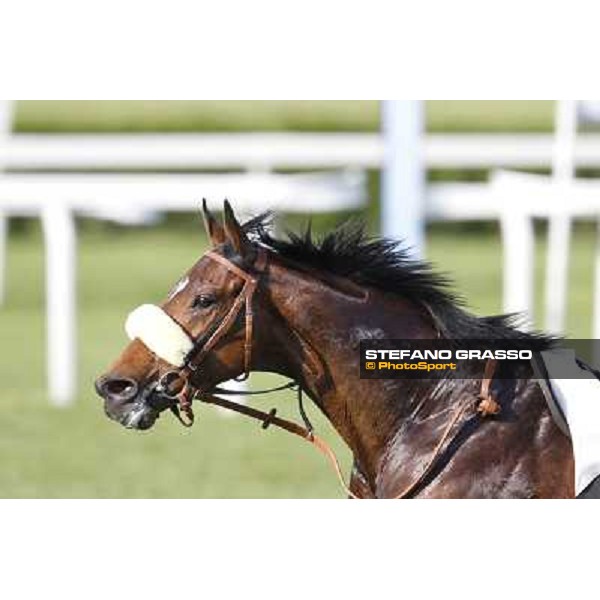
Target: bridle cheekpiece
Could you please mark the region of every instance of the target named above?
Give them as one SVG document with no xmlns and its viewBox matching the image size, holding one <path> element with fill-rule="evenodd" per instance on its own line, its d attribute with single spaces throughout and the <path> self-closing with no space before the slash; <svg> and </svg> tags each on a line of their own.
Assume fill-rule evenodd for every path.
<svg viewBox="0 0 600 600">
<path fill-rule="evenodd" d="M 197 393 L 203 392 L 191 384 L 190 380 L 209 354 L 228 333 L 237 320 L 243 308 L 245 309 L 244 372 L 237 380 L 244 381 L 249 377 L 252 365 L 252 350 L 254 323 L 253 304 L 260 277 L 265 271 L 268 263 L 268 255 L 265 249 L 258 247 L 256 259 L 251 273 L 241 268 L 231 260 L 214 251 L 209 251 L 204 255 L 219 263 L 242 280 L 244 284 L 230 309 L 214 331 L 205 339 L 201 336 L 195 339 L 190 337 L 192 343 L 191 348 L 185 357 L 182 365 L 168 371 L 159 377 L 155 391 L 165 397 L 174 401 L 170 408 L 184 425 L 191 426 L 194 421 L 192 402 Z M 187 417 L 184 421 L 180 413 Z"/>
</svg>

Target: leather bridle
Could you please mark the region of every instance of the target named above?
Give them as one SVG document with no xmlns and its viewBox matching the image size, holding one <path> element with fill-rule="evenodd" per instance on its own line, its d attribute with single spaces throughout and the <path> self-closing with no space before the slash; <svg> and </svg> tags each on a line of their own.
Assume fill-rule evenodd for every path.
<svg viewBox="0 0 600 600">
<path fill-rule="evenodd" d="M 261 248 L 257 248 L 257 256 L 253 269 L 258 276 L 243 270 L 232 261 L 213 251 L 208 251 L 205 256 L 225 266 L 231 272 L 244 281 L 242 288 L 228 312 L 215 329 L 206 336 L 199 337 L 193 341 L 193 346 L 184 359 L 182 366 L 176 369 L 170 369 L 159 377 L 155 390 L 158 393 L 174 401 L 170 407 L 180 421 L 186 426 L 191 426 L 195 420 L 192 408 L 192 401 L 199 390 L 191 384 L 191 378 L 201 365 L 209 354 L 232 328 L 244 307 L 245 309 L 244 371 L 242 376 L 236 379 L 241 382 L 248 378 L 251 370 L 253 331 L 253 305 L 254 297 L 258 284 L 258 278 L 266 268 L 268 260 L 267 252 Z M 181 414 L 185 415 L 187 420 L 182 419 Z"/>
<path fill-rule="evenodd" d="M 244 281 L 243 286 L 230 309 L 216 328 L 206 336 L 194 340 L 192 348 L 185 358 L 182 367 L 171 369 L 159 377 L 155 391 L 172 401 L 169 407 L 183 425 L 189 427 L 194 424 L 193 400 L 216 405 L 260 421 L 263 429 L 273 425 L 300 437 L 314 446 L 328 459 L 347 495 L 352 498 L 359 498 L 346 483 L 336 455 L 327 443 L 316 435 L 303 407 L 301 384 L 295 381 L 269 389 L 253 391 L 235 391 L 217 388 L 206 391 L 191 384 L 191 378 L 209 354 L 232 328 L 241 312 L 245 308 L 244 371 L 237 381 L 245 381 L 249 376 L 252 364 L 253 322 L 253 305 L 260 278 L 266 270 L 269 255 L 265 249 L 258 247 L 252 274 L 244 270 L 229 259 L 213 251 L 209 251 L 204 255 L 217 262 Z M 276 408 L 268 413 L 214 395 L 259 395 L 280 391 L 287 389 L 297 390 L 299 410 L 305 426 L 276 416 Z M 473 404 L 473 397 L 467 396 L 464 401 L 458 404 L 428 462 L 417 478 L 399 493 L 393 499 L 409 498 L 422 485 L 435 466 L 443 451 L 448 447 L 454 427 Z M 491 394 L 490 388 L 496 366 L 496 360 L 489 360 L 486 364 L 475 409 L 482 417 L 497 415 L 500 411 L 500 407 Z"/>
</svg>

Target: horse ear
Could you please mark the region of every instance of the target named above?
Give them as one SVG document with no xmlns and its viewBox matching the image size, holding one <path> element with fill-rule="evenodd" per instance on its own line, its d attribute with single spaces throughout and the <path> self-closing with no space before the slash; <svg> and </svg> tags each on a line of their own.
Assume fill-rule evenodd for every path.
<svg viewBox="0 0 600 600">
<path fill-rule="evenodd" d="M 237 254 L 243 258 L 250 258 L 253 254 L 253 249 L 252 244 L 248 239 L 241 226 L 238 222 L 229 203 L 226 199 L 224 205 L 224 226 L 226 238 L 230 243 Z"/>
<path fill-rule="evenodd" d="M 226 239 L 225 232 L 221 225 L 210 212 L 208 209 L 206 199 L 203 199 L 202 204 L 202 216 L 206 232 L 214 247 L 224 243 Z"/>
</svg>

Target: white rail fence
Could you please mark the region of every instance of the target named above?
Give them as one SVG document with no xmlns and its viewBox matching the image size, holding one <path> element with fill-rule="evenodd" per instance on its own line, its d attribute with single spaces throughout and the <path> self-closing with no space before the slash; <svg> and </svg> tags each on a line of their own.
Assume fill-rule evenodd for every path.
<svg viewBox="0 0 600 600">
<path fill-rule="evenodd" d="M 68 404 L 73 398 L 76 390 L 75 295 L 76 232 L 73 219 L 76 214 L 133 222 L 153 212 L 196 210 L 199 198 L 220 203 L 225 196 L 235 200 L 236 207 L 244 212 L 273 208 L 287 211 L 318 212 L 362 207 L 366 200 L 364 169 L 384 169 L 384 211 L 386 220 L 403 213 L 414 220 L 403 229 L 417 235 L 425 220 L 499 220 L 502 225 L 504 256 L 504 309 L 533 312 L 532 291 L 532 217 L 561 218 L 563 225 L 558 229 L 560 251 L 549 258 L 549 274 L 568 254 L 568 231 L 572 217 L 596 218 L 600 211 L 600 188 L 597 182 L 563 177 L 559 185 L 556 179 L 499 173 L 487 183 L 441 183 L 423 186 L 426 168 L 511 168 L 552 167 L 557 173 L 557 164 L 569 165 L 566 172 L 573 173 L 575 167 L 600 167 L 600 134 L 581 135 L 567 148 L 564 135 L 558 152 L 556 135 L 426 135 L 416 127 L 407 143 L 406 128 L 387 126 L 381 134 L 313 133 L 176 135 L 9 135 L 7 128 L 0 140 L 0 164 L 6 171 L 0 178 L 0 299 L 3 289 L 6 218 L 15 215 L 37 215 L 43 219 L 46 250 L 46 266 L 49 394 L 54 404 Z M 157 173 L 123 174 L 48 173 L 39 171 L 91 169 L 113 170 L 136 169 L 242 169 L 244 173 L 196 174 Z M 547 288 L 547 305 L 558 306 L 559 319 L 552 322 L 561 329 L 560 307 L 564 305 L 566 278 Z M 416 102 L 398 102 L 387 106 L 399 120 L 423 113 Z M 273 172 L 280 169 L 330 169 L 325 172 L 285 175 Z M 596 276 L 595 335 L 600 336 L 598 301 L 600 285 Z M 0 126 L 11 122 L 0 109 Z M 398 198 L 414 206 L 398 207 Z"/>
<path fill-rule="evenodd" d="M 14 135 L 10 133 L 10 104 L 0 104 L 0 166 L 4 171 L 0 176 L 0 303 L 5 292 L 5 262 L 8 218 L 15 216 L 36 216 L 42 219 L 46 262 L 47 377 L 50 400 L 57 405 L 67 405 L 74 399 L 77 385 L 76 315 L 77 311 L 76 280 L 77 234 L 74 216 L 83 215 L 129 223 L 142 222 L 160 212 L 197 211 L 202 197 L 217 208 L 226 197 L 235 201 L 236 210 L 244 215 L 272 208 L 289 212 L 326 212 L 360 208 L 367 202 L 366 179 L 363 171 L 355 168 L 285 174 L 272 172 L 278 168 L 289 167 L 284 148 L 261 136 L 250 137 L 247 144 L 238 145 L 237 136 L 149 136 L 143 135 L 111 136 Z M 243 173 L 80 173 L 81 169 L 124 170 L 133 168 L 154 169 L 242 169 Z M 319 168 L 331 167 L 320 163 Z"/>
<path fill-rule="evenodd" d="M 75 218 L 77 214 L 119 220 L 150 212 L 188 212 L 198 210 L 200 199 L 205 196 L 214 207 L 221 207 L 223 197 L 235 198 L 236 210 L 245 213 L 276 207 L 281 210 L 319 212 L 363 207 L 366 199 L 364 175 L 354 172 L 287 175 L 270 174 L 228 175 L 148 175 L 139 176 L 119 175 L 5 175 L 0 178 L 0 236 L 0 264 L 4 262 L 6 239 L 6 217 L 19 215 L 40 216 L 42 220 L 46 258 L 47 358 L 48 389 L 51 400 L 57 405 L 67 405 L 75 398 L 77 365 L 76 334 L 76 255 L 77 251 Z M 1 264 L 0 277 L 4 276 L 5 268 Z"/>
<path fill-rule="evenodd" d="M 386 145 L 385 137 L 375 133 L 285 133 L 170 134 L 98 134 L 92 135 L 18 134 L 10 136 L 10 143 L 0 147 L 0 163 L 10 170 L 89 169 L 119 170 L 124 169 L 259 169 L 268 168 L 291 169 L 342 168 L 353 167 L 379 169 L 383 164 Z M 550 134 L 505 133 L 491 134 L 431 134 L 420 140 L 419 162 L 427 168 L 468 169 L 484 168 L 548 168 L 552 166 L 555 148 L 555 136 Z M 586 133 L 578 136 L 573 155 L 575 167 L 596 168 L 600 166 L 600 133 Z"/>
<path fill-rule="evenodd" d="M 597 219 L 600 215 L 600 182 L 593 180 L 571 180 L 557 181 L 549 177 L 520 173 L 497 172 L 492 179 L 490 188 L 495 202 L 504 207 L 501 219 L 504 259 L 503 288 L 503 306 L 506 311 L 524 311 L 533 319 L 534 313 L 534 218 L 548 219 L 550 223 L 545 277 L 544 300 L 546 316 L 544 327 L 551 332 L 561 333 L 564 329 L 567 293 L 567 279 L 570 244 L 570 228 L 574 219 Z M 590 278 L 595 277 L 595 292 L 592 299 L 593 323 L 591 336 L 600 340 L 600 243 L 596 243 L 594 272 L 590 274 Z M 551 222 L 558 221 L 559 232 L 553 234 Z"/>
</svg>

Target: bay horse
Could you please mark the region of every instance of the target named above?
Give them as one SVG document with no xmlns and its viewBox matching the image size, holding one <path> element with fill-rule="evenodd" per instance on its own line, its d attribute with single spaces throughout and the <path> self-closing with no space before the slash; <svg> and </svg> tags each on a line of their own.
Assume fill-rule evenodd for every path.
<svg viewBox="0 0 600 600">
<path fill-rule="evenodd" d="M 361 379 L 359 375 L 359 341 L 386 338 L 417 339 L 501 339 L 534 341 L 540 350 L 552 345 L 550 336 L 520 332 L 510 316 L 477 317 L 467 312 L 449 288 L 448 279 L 432 271 L 427 263 L 413 260 L 405 249 L 391 240 L 369 238 L 359 226 L 345 225 L 317 240 L 308 227 L 304 234 L 278 239 L 270 233 L 266 216 L 256 218 L 241 226 L 227 201 L 222 225 L 203 204 L 203 218 L 212 247 L 177 283 L 157 312 L 180 327 L 190 344 L 180 359 L 166 357 L 149 341 L 134 337 L 111 368 L 95 382 L 109 417 L 131 429 L 150 429 L 164 409 L 191 416 L 191 398 L 212 399 L 219 383 L 256 371 L 274 372 L 290 378 L 317 405 L 354 454 L 347 495 L 362 498 L 574 498 L 574 462 L 571 441 L 554 423 L 540 388 L 530 370 L 521 370 L 502 377 L 492 377 L 479 366 L 475 377 L 431 380 Z M 271 421 L 314 442 L 313 431 L 245 406 L 241 411 L 262 419 L 265 427 Z M 497 408 L 485 416 L 477 407 L 483 388 Z"/>
</svg>

